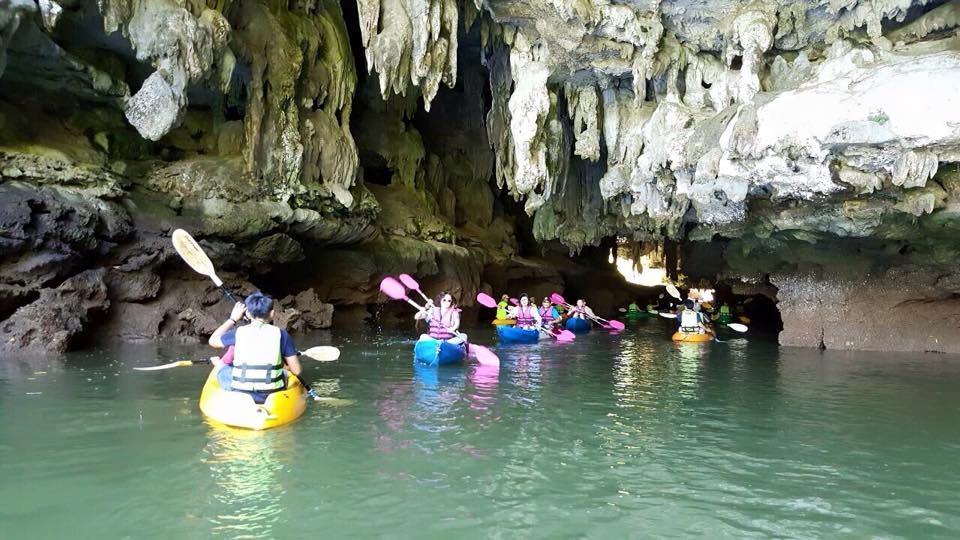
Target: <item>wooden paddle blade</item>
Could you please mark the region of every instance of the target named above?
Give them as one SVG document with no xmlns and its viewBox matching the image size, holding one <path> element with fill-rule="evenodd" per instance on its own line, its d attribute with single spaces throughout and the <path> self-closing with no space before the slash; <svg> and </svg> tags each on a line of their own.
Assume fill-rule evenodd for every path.
<svg viewBox="0 0 960 540">
<path fill-rule="evenodd" d="M 618 331 L 621 331 L 625 329 L 625 324 L 619 321 L 615 320 L 610 320 L 609 323 L 610 327 Z"/>
<path fill-rule="evenodd" d="M 222 281 L 216 276 L 215 269 L 210 259 L 192 236 L 186 231 L 182 229 L 176 229 L 172 234 L 172 242 L 176 251 L 187 264 L 195 271 L 200 274 L 210 277 L 218 287 L 222 286 Z"/>
<path fill-rule="evenodd" d="M 402 300 L 406 299 L 406 290 L 402 284 L 392 277 L 387 276 L 383 279 L 380 285 L 380 291 L 389 297 L 395 300 Z"/>
<path fill-rule="evenodd" d="M 727 326 L 728 327 L 737 332 L 743 333 L 744 332 L 748 331 L 748 326 L 738 323 L 728 323 Z"/>
<path fill-rule="evenodd" d="M 336 361 L 340 356 L 340 351 L 337 347 L 331 346 L 316 346 L 300 352 L 300 355 L 305 356 L 318 361 Z"/>
<path fill-rule="evenodd" d="M 468 348 L 469 354 L 477 359 L 479 363 L 483 365 L 496 366 L 500 366 L 500 361 L 496 354 L 484 346 L 473 344 L 469 344 Z"/>
<path fill-rule="evenodd" d="M 496 308 L 497 304 L 495 300 L 490 296 L 485 293 L 481 292 L 476 295 L 476 300 L 479 304 L 489 308 Z"/>
<path fill-rule="evenodd" d="M 618 311 L 622 313 L 626 313 L 628 309 L 620 307 L 622 308 L 618 308 Z"/>
<path fill-rule="evenodd" d="M 550 296 L 552 302 L 556 304 L 567 304 L 564 298 L 558 293 L 552 293 Z"/>
<path fill-rule="evenodd" d="M 681 299 L 681 296 L 679 291 L 675 286 L 671 284 L 667 284 L 665 287 L 666 290 L 669 295 L 677 299 Z"/>
</svg>

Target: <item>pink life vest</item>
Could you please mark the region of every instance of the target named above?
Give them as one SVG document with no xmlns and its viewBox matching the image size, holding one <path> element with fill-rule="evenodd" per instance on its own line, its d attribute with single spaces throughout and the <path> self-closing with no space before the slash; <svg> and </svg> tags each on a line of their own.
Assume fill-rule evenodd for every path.
<svg viewBox="0 0 960 540">
<path fill-rule="evenodd" d="M 528 306 L 526 312 L 522 306 L 517 306 L 516 326 L 520 327 L 524 327 L 533 326 L 535 322 L 533 317 L 532 306 Z"/>
<path fill-rule="evenodd" d="M 542 321 L 544 324 L 548 324 L 552 323 L 554 319 L 553 314 L 553 307 L 551 306 L 546 308 L 542 307 L 538 309 L 541 316 Z"/>
<path fill-rule="evenodd" d="M 448 329 L 453 326 L 453 314 L 459 310 L 449 309 L 445 315 L 441 315 L 441 308 L 435 306 L 430 314 L 429 327 L 429 336 L 435 339 L 442 340 L 453 338 L 454 334 Z"/>
</svg>

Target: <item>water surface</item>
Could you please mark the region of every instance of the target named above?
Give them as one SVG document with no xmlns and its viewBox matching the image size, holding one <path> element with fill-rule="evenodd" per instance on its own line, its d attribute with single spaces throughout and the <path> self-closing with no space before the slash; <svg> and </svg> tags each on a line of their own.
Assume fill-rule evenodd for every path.
<svg viewBox="0 0 960 540">
<path fill-rule="evenodd" d="M 299 347 L 333 343 L 344 351 L 339 362 L 306 364 L 308 377 L 322 393 L 354 401 L 348 405 L 312 404 L 298 423 L 263 433 L 229 431 L 207 425 L 196 405 L 207 368 L 193 367 L 150 373 L 132 372 L 133 367 L 210 354 L 201 345 L 157 344 L 118 347 L 72 355 L 64 360 L 6 359 L 0 362 L 0 518 L 5 538 L 253 538 L 354 537 L 479 538 L 822 537 L 948 538 L 960 536 L 960 356 L 921 354 L 842 353 L 783 348 L 764 340 L 674 346 L 663 321 L 646 321 L 617 336 L 594 332 L 569 345 L 549 343 L 495 347 L 503 362 L 499 370 L 474 365 L 429 371 L 412 366 L 413 335 L 395 332 L 325 333 L 297 337 Z M 478 343 L 494 343 L 492 330 L 484 328 L 471 331 Z"/>
</svg>

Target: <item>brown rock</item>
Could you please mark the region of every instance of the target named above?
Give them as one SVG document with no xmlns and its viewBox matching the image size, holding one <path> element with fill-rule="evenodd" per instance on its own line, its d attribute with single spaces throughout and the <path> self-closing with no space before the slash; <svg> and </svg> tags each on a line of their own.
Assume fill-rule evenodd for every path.
<svg viewBox="0 0 960 540">
<path fill-rule="evenodd" d="M 0 325 L 0 351 L 11 352 L 45 352 L 62 353 L 68 350 L 72 341 L 86 330 L 85 326 L 92 316 L 107 309 L 110 304 L 104 279 L 105 269 L 101 268 L 83 272 L 67 280 L 55 289 L 41 290 L 39 299 L 19 309 L 8 319 Z"/>
</svg>

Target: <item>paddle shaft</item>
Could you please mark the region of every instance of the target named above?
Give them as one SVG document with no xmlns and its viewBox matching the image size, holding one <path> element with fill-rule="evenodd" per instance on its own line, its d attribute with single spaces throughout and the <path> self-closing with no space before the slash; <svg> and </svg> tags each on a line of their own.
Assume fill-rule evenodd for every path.
<svg viewBox="0 0 960 540">
<path fill-rule="evenodd" d="M 598 320 L 604 322 L 609 322 L 608 320 L 604 319 L 601 318 L 595 315 L 591 315 L 583 311 L 584 316 L 591 319 Z M 569 309 L 573 309 L 576 307 L 572 305 L 564 302 L 565 303 L 561 303 L 567 308 Z M 567 318 L 574 318 L 571 316 Z"/>
</svg>

